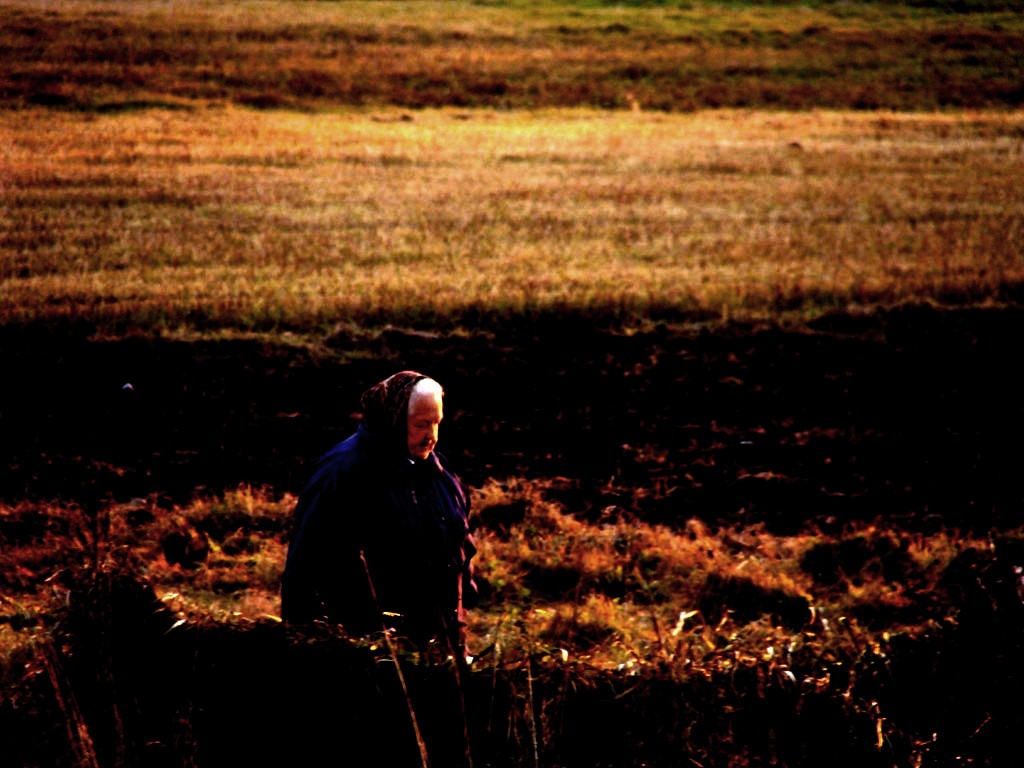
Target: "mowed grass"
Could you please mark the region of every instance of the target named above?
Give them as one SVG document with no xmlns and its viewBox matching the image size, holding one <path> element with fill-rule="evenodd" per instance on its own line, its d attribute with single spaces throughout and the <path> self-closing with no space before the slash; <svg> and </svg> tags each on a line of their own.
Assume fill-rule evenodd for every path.
<svg viewBox="0 0 1024 768">
<path fill-rule="evenodd" d="M 1018 301 L 1024 273 L 1021 224 L 1024 219 L 1024 114 L 1018 112 L 936 113 L 705 111 L 675 115 L 634 111 L 351 110 L 308 113 L 218 107 L 180 110 L 152 109 L 106 115 L 34 109 L 0 113 L 0 323 L 62 327 L 70 321 L 107 333 L 141 329 L 159 333 L 280 332 L 320 334 L 343 324 L 459 327 L 548 311 L 580 313 L 601 322 L 783 316 L 911 301 L 965 303 Z"/>
</svg>

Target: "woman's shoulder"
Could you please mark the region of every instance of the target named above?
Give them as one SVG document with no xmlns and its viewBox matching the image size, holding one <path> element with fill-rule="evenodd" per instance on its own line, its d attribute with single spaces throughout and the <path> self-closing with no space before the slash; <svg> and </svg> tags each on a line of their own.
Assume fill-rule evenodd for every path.
<svg viewBox="0 0 1024 768">
<path fill-rule="evenodd" d="M 335 445 L 322 455 L 318 463 L 322 467 L 329 467 L 336 471 L 346 471 L 360 469 L 372 463 L 374 449 L 373 442 L 369 434 L 362 426 L 344 440 Z"/>
</svg>

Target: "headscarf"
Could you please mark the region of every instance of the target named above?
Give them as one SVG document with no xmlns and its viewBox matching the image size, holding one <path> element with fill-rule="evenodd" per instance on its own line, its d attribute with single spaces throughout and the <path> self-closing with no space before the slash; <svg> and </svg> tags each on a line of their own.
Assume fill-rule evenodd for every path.
<svg viewBox="0 0 1024 768">
<path fill-rule="evenodd" d="M 407 370 L 397 373 L 380 382 L 364 392 L 361 397 L 360 404 L 367 428 L 372 431 L 388 438 L 399 436 L 404 440 L 409 401 L 415 384 L 429 377 L 415 371 Z"/>
</svg>

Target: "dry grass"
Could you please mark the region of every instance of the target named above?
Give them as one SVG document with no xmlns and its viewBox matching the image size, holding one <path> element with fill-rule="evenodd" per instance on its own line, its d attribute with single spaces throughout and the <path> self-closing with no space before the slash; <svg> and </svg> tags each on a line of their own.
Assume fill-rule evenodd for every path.
<svg viewBox="0 0 1024 768">
<path fill-rule="evenodd" d="M 746 654 L 751 644 L 790 642 L 828 629 L 829 622 L 853 616 L 859 606 L 883 609 L 910 586 L 926 584 L 930 592 L 949 563 L 968 549 L 985 550 L 989 544 L 947 531 L 910 535 L 886 527 L 884 534 L 868 524 L 843 536 L 845 542 L 895 542 L 892 548 L 869 547 L 869 557 L 846 559 L 857 567 L 836 581 L 815 578 L 808 553 L 819 547 L 835 548 L 836 537 L 810 531 L 788 536 L 768 533 L 758 526 L 713 531 L 694 518 L 674 527 L 641 523 L 617 509 L 606 510 L 606 520 L 585 523 L 552 498 L 551 489 L 561 481 L 494 480 L 475 492 L 478 511 L 478 575 L 484 589 L 484 604 L 471 617 L 477 647 L 500 641 L 507 653 L 529 652 L 540 645 L 597 666 L 678 662 L 688 668 L 713 661 L 723 634 Z M 4 601 L 4 626 L 25 632 L 22 641 L 47 625 L 51 611 L 61 611 L 61 574 L 84 563 L 130 562 L 182 620 L 253 621 L 278 614 L 278 588 L 295 497 L 244 486 L 218 497 L 197 498 L 185 506 L 166 506 L 156 497 L 112 505 L 95 520 L 76 507 L 29 503 L 3 508 L 7 596 Z M 882 569 L 882 558 L 896 548 L 907 552 L 915 567 L 896 580 Z M 934 615 L 912 622 L 894 620 L 867 633 L 915 632 L 944 616 Z M 796 607 L 795 620 L 779 597 Z"/>
<path fill-rule="evenodd" d="M 900 633 L 915 635 L 954 617 L 936 596 L 940 577 L 955 558 L 971 550 L 986 551 L 989 543 L 945 530 L 928 535 L 903 533 L 893 527 L 853 526 L 840 537 L 810 530 L 791 535 L 772 534 L 757 526 L 712 531 L 695 518 L 671 527 L 642 523 L 620 510 L 608 509 L 605 521 L 583 522 L 551 497 L 551 482 L 510 481 L 489 483 L 476 493 L 481 522 L 479 579 L 486 585 L 485 607 L 471 617 L 478 647 L 495 643 L 512 653 L 539 649 L 599 667 L 659 666 L 682 671 L 717 671 L 747 659 L 805 647 L 828 653 L 849 644 L 867 646 Z M 838 551 L 844 572 L 833 582 L 821 569 L 813 553 Z"/>
<path fill-rule="evenodd" d="M 476 492 L 479 579 L 483 587 L 483 604 L 471 614 L 471 647 L 476 650 L 496 649 L 507 658 L 541 651 L 601 669 L 656 665 L 682 672 L 721 670 L 746 658 L 811 644 L 820 652 L 852 642 L 866 645 L 898 633 L 916 634 L 950 618 L 938 601 L 901 614 L 888 609 L 907 609 L 915 598 L 932 597 L 948 564 L 968 550 L 985 551 L 989 543 L 945 530 L 928 535 L 903 533 L 889 526 L 881 533 L 867 524 L 838 538 L 808 531 L 788 536 L 769 533 L 758 527 L 712 531 L 696 519 L 671 527 L 647 524 L 611 509 L 604 521 L 584 522 L 551 497 L 552 481 L 493 480 Z M 0 638 L 6 653 L 37 635 L 62 611 L 62 574 L 86 563 L 129 562 L 182 621 L 252 622 L 279 614 L 279 585 L 295 498 L 245 486 L 218 497 L 198 498 L 185 507 L 165 507 L 156 497 L 112 506 L 94 521 L 78 509 L 44 504 L 0 508 L 6 534 L 3 558 L 6 573 Z M 834 582 L 822 576 L 807 553 L 843 545 L 869 543 L 864 558 L 845 557 L 846 574 Z M 897 579 L 890 566 L 894 551 L 910 553 Z M 895 546 L 877 547 L 879 538 Z"/>
<path fill-rule="evenodd" d="M 673 116 L 638 113 L 552 112 L 349 112 L 315 115 L 215 109 L 180 112 L 154 110 L 114 116 L 28 111 L 0 114 L 4 203 L 0 213 L 0 290 L 4 323 L 83 321 L 106 333 L 133 328 L 162 333 L 233 330 L 293 330 L 316 333 L 342 323 L 466 323 L 552 309 L 575 311 L 606 319 L 667 319 L 697 313 L 719 317 L 777 314 L 905 301 L 984 302 L 1017 297 L 1024 267 L 1021 244 L 1024 117 L 1019 114 L 908 115 L 817 112 L 797 114 L 722 111 Z"/>
<path fill-rule="evenodd" d="M 694 519 L 669 527 L 645 524 L 612 507 L 588 523 L 556 499 L 560 480 L 490 482 L 475 492 L 484 601 L 471 612 L 470 650 L 478 655 L 467 683 L 486 727 L 474 731 L 474 749 L 503 751 L 509 765 L 537 765 L 539 755 L 586 755 L 593 741 L 632 752 L 638 743 L 668 766 L 693 753 L 706 765 L 756 765 L 759 753 L 780 751 L 780 764 L 800 764 L 791 751 L 853 745 L 875 765 L 921 764 L 946 741 L 977 756 L 999 748 L 1017 708 L 990 699 L 991 677 L 1014 666 L 1018 616 L 1019 580 L 1005 581 L 1024 541 L 1022 530 L 1002 531 L 993 541 L 947 530 L 910 534 L 893 525 L 848 524 L 842 534 L 772 534 L 757 526 L 712 530 Z M 0 508 L 4 597 L 0 604 L 0 665 L 10 697 L 5 703 L 4 722 L 24 722 L 33 734 L 81 717 L 63 690 L 79 693 L 90 723 L 46 749 L 25 738 L 14 740 L 20 754 L 53 754 L 104 735 L 103 697 L 81 682 L 83 657 L 87 682 L 96 642 L 117 638 L 120 655 L 99 656 L 100 672 L 121 689 L 144 691 L 162 703 L 170 697 L 182 719 L 167 718 L 149 699 L 125 705 L 164 740 L 185 758 L 202 747 L 238 752 L 230 724 L 256 732 L 267 721 L 280 731 L 293 706 L 277 672 L 295 656 L 283 654 L 285 635 L 273 620 L 293 498 L 246 487 L 174 508 L 155 498 L 107 507 L 96 517 L 57 504 Z M 373 669 L 392 669 L 379 644 L 328 637 L 288 647 L 310 654 L 316 681 L 345 692 Z M 992 721 L 996 747 L 974 741 L 969 731 Z M 575 708 L 601 715 L 602 728 L 575 723 Z M 257 734 L 260 750 L 287 747 L 266 733 Z M 451 718 L 442 721 L 440 737 L 461 741 Z M 409 658 L 420 685 L 434 669 Z M 182 745 L 172 741 L 179 728 L 196 739 Z M 431 707 L 446 703 L 446 687 L 435 691 Z M 652 764 L 623 756 L 608 764 Z M 195 549 L 172 547 L 182 533 Z M 830 556 L 838 557 L 838 576 L 830 578 Z"/>
</svg>

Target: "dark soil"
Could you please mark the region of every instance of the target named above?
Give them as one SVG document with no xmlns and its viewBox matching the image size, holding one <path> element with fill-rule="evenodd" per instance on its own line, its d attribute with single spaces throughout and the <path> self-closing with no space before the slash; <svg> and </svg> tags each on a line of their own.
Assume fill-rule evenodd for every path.
<svg viewBox="0 0 1024 768">
<path fill-rule="evenodd" d="M 1019 362 L 1024 316 L 1020 309 L 943 309 L 907 307 L 866 315 L 832 315 L 797 330 L 738 324 L 714 330 L 662 327 L 646 333 L 619 334 L 570 317 L 541 318 L 491 331 L 455 336 L 393 330 L 365 337 L 334 336 L 329 355 L 251 341 L 189 343 L 139 338 L 103 340 L 22 329 L 0 330 L 0 501 L 62 500 L 88 506 L 157 493 L 178 501 L 247 484 L 298 493 L 316 456 L 354 428 L 360 392 L 396 369 L 416 368 L 440 380 L 449 394 L 441 447 L 471 486 L 502 477 L 562 478 L 554 491 L 574 514 L 597 517 L 612 507 L 669 525 L 695 516 L 711 523 L 763 523 L 780 533 L 811 524 L 841 528 L 846 521 L 882 518 L 913 530 L 949 526 L 980 531 L 1019 523 L 1023 495 L 1019 481 L 1024 408 Z"/>
</svg>

